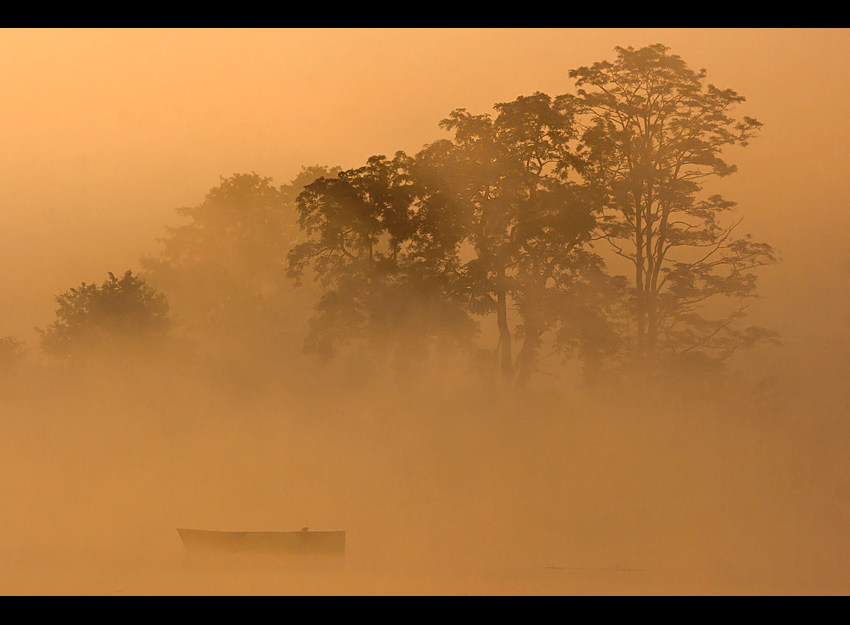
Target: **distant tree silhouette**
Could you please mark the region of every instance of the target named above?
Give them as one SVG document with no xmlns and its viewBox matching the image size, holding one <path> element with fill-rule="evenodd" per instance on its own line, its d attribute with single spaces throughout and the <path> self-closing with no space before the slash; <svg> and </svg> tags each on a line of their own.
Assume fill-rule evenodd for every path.
<svg viewBox="0 0 850 625">
<path fill-rule="evenodd" d="M 777 334 L 764 328 L 739 326 L 746 312 L 746 298 L 756 297 L 756 278 L 751 269 L 775 262 L 775 250 L 769 245 L 753 241 L 750 235 L 735 236 L 740 220 L 724 226 L 721 219 L 736 205 L 718 195 L 699 198 L 705 180 L 731 175 L 737 168 L 721 158 L 727 146 L 746 146 L 762 124 L 746 115 L 738 121 L 729 113 L 733 107 L 746 99 L 733 91 L 705 84 L 706 70 L 692 71 L 679 56 L 670 54 L 668 48 L 659 44 L 639 49 L 618 47 L 616 62 L 603 61 L 570 72 L 578 88 L 577 97 L 585 120 L 582 138 L 586 155 L 585 179 L 599 191 L 604 207 L 599 229 L 615 253 L 633 265 L 633 275 L 624 326 L 631 364 L 636 372 L 692 352 L 722 360 L 738 350 L 763 341 L 776 341 Z M 715 302 L 720 298 L 736 302 L 724 311 Z"/>
<path fill-rule="evenodd" d="M 141 261 L 147 280 L 167 294 L 184 331 L 201 342 L 207 349 L 230 358 L 255 360 L 260 356 L 277 358 L 295 332 L 293 326 L 302 322 L 310 306 L 299 300 L 285 276 L 287 252 L 297 243 L 298 231 L 296 223 L 295 198 L 305 185 L 324 175 L 329 175 L 338 170 L 316 166 L 303 169 L 291 183 L 275 187 L 272 179 L 251 173 L 222 178 L 219 184 L 208 192 L 203 202 L 196 206 L 177 209 L 177 213 L 189 221 L 183 225 L 169 228 L 160 255 L 143 257 Z"/>
<path fill-rule="evenodd" d="M 22 360 L 26 352 L 26 346 L 23 342 L 13 337 L 0 338 L 0 373 L 12 371 Z"/>
<path fill-rule="evenodd" d="M 80 287 L 70 289 L 55 298 L 59 306 L 56 312 L 56 320 L 45 330 L 40 330 L 42 350 L 48 355 L 62 357 L 91 353 L 122 347 L 138 347 L 148 345 L 167 336 L 172 326 L 166 297 L 147 285 L 143 280 L 128 270 L 119 278 L 110 272 L 109 277 L 102 285 L 82 283 Z"/>
</svg>

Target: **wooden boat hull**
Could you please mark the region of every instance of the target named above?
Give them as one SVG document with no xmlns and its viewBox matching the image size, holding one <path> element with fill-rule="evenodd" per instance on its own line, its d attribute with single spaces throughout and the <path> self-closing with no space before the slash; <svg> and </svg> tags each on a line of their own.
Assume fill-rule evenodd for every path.
<svg viewBox="0 0 850 625">
<path fill-rule="evenodd" d="M 345 531 L 253 532 L 234 532 L 185 529 L 177 528 L 178 533 L 185 547 L 191 551 L 268 554 L 284 555 L 289 554 L 345 555 Z"/>
</svg>

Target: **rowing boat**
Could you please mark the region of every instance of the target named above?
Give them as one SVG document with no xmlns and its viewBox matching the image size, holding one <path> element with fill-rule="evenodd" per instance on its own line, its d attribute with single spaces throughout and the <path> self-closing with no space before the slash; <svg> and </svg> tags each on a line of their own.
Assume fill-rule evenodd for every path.
<svg viewBox="0 0 850 625">
<path fill-rule="evenodd" d="M 178 528 L 177 531 L 185 547 L 191 551 L 217 551 L 243 553 L 272 554 L 314 554 L 343 555 L 345 551 L 345 531 L 309 531 L 305 530 L 290 532 L 243 532 L 199 530 Z"/>
</svg>

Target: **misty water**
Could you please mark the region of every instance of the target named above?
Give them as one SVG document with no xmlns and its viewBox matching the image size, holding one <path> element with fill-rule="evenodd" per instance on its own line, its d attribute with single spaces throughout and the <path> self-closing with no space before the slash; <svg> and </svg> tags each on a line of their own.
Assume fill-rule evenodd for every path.
<svg viewBox="0 0 850 625">
<path fill-rule="evenodd" d="M 6 594 L 435 593 L 439 594 L 586 593 L 843 593 L 848 579 L 846 527 L 850 516 L 850 483 L 845 453 L 848 429 L 842 417 L 848 401 L 846 389 L 741 388 L 737 391 L 695 387 L 688 396 L 654 397 L 625 391 L 600 398 L 539 387 L 522 398 L 471 385 L 463 390 L 436 373 L 426 385 L 391 380 L 364 388 L 361 381 L 326 394 L 284 381 L 255 380 L 254 398 L 220 380 L 160 367 L 117 370 L 113 365 L 7 381 L 3 458 L 3 517 L 1 586 Z M 304 527 L 348 532 L 344 558 L 229 555 L 193 558 L 179 541 L 176 527 L 239 531 L 292 531 Z"/>
</svg>

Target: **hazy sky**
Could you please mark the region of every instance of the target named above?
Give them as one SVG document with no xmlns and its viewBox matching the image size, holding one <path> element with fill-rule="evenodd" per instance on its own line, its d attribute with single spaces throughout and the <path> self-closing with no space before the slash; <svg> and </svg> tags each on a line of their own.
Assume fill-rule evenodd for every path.
<svg viewBox="0 0 850 625">
<path fill-rule="evenodd" d="M 55 294 L 81 282 L 102 281 L 107 273 L 137 268 L 140 254 L 156 251 L 165 224 L 176 224 L 175 207 L 197 204 L 220 177 L 250 171 L 287 183 L 305 164 L 360 166 L 372 154 L 412 153 L 442 135 L 436 124 L 456 107 L 485 113 L 494 103 L 541 91 L 554 95 L 574 90 L 568 70 L 614 56 L 613 47 L 665 43 L 694 69 L 707 68 L 709 81 L 748 97 L 739 111 L 764 122 L 763 133 L 748 148 L 729 154 L 740 172 L 716 188 L 739 205 L 747 230 L 781 249 L 784 263 L 763 273 L 765 299 L 752 308 L 775 322 L 802 341 L 802 320 L 807 320 L 806 340 L 832 341 L 834 327 L 846 344 L 850 324 L 845 305 L 850 289 L 850 178 L 850 69 L 850 30 L 553 29 L 513 30 L 0 30 L 0 122 L 2 194 L 0 198 L 0 336 L 13 335 L 33 342 L 32 327 L 52 321 Z"/>
</svg>

